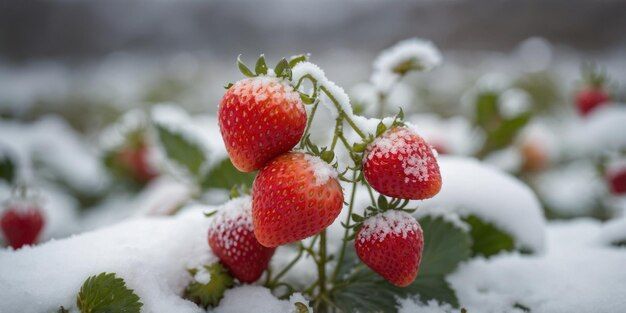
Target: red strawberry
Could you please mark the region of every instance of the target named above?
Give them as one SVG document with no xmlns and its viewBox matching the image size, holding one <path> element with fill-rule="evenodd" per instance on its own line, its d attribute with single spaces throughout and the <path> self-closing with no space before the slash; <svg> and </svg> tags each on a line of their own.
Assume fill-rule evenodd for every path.
<svg viewBox="0 0 626 313">
<path fill-rule="evenodd" d="M 621 168 L 609 171 L 607 176 L 610 189 L 613 194 L 617 195 L 626 194 L 626 167 Z"/>
<path fill-rule="evenodd" d="M 585 116 L 592 112 L 595 108 L 608 104 L 610 99 L 608 95 L 605 91 L 598 87 L 589 87 L 579 92 L 576 96 L 576 103 L 578 111 L 580 115 Z"/>
<path fill-rule="evenodd" d="M 423 232 L 418 222 L 408 213 L 396 210 L 391 210 L 366 219 L 355 237 L 355 249 L 361 261 L 392 284 L 401 287 L 407 286 L 413 282 L 417 275 L 424 245 Z"/>
<path fill-rule="evenodd" d="M 430 198 L 437 194 L 441 187 L 441 177 L 437 161 L 429 144 L 412 130 L 407 127 L 393 127 L 374 140 L 367 148 L 363 163 L 364 176 L 368 183 L 377 191 L 384 195 L 398 198 L 419 200 Z"/>
<path fill-rule="evenodd" d="M 259 279 L 265 269 L 267 269 L 269 262 L 275 251 L 275 248 L 268 248 L 260 244 L 255 237 L 252 226 L 251 207 L 251 200 L 249 196 L 233 199 L 225 205 L 214 219 L 213 223 L 208 233 L 208 242 L 215 255 L 219 258 L 222 264 L 227 267 L 233 276 L 243 283 L 252 283 Z"/>
<path fill-rule="evenodd" d="M 121 149 L 117 155 L 117 159 L 120 165 L 129 172 L 134 180 L 140 183 L 146 183 L 150 181 L 158 175 L 157 172 L 150 163 L 148 159 L 149 149 L 145 143 L 141 143 L 134 147 L 129 146 Z"/>
<path fill-rule="evenodd" d="M 25 245 L 31 245 L 35 243 L 44 225 L 44 219 L 39 208 L 30 204 L 11 204 L 0 219 L 0 226 L 9 245 L 15 249 L 20 248 Z"/>
<path fill-rule="evenodd" d="M 332 167 L 317 157 L 297 152 L 291 152 L 278 157 L 261 169 L 253 184 L 253 219 L 255 235 L 261 244 L 270 247 L 274 247 L 303 239 L 318 233 L 331 224 L 336 218 L 340 212 L 343 204 L 343 195 L 341 187 L 336 177 L 337 173 Z"/>
<path fill-rule="evenodd" d="M 274 158 L 292 149 L 298 142 L 303 134 L 306 123 L 306 112 L 302 101 L 298 93 L 283 79 L 261 76 L 238 81 L 228 89 L 221 101 L 218 112 L 218 120 L 222 136 L 231 161 L 236 168 L 244 172 L 250 172 L 258 169 Z"/>
</svg>

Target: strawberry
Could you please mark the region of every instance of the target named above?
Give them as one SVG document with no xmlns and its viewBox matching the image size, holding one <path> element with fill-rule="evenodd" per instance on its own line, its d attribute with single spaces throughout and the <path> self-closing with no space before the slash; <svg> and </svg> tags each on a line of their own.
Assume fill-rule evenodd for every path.
<svg viewBox="0 0 626 313">
<path fill-rule="evenodd" d="M 270 247 L 274 247 L 303 239 L 318 233 L 331 224 L 340 213 L 343 203 L 343 195 L 341 187 L 336 177 L 338 173 L 332 167 L 317 157 L 297 152 L 291 152 L 278 157 L 261 169 L 256 178 L 253 185 L 253 219 L 255 235 L 261 244 Z"/>
<path fill-rule="evenodd" d="M 415 280 L 418 271 L 424 245 L 423 232 L 418 222 L 408 213 L 397 210 L 390 210 L 383 213 L 380 213 L 368 218 L 364 221 L 355 238 L 355 249 L 361 261 L 392 284 L 401 287 L 407 286 Z"/>
<path fill-rule="evenodd" d="M 626 167 L 623 168 L 612 170 L 608 173 L 607 177 L 610 190 L 614 195 L 619 195 L 626 194 Z"/>
<path fill-rule="evenodd" d="M 14 203 L 9 206 L 0 219 L 0 226 L 9 245 L 15 249 L 18 249 L 25 245 L 31 245 L 35 243 L 44 225 L 44 219 L 41 211 L 37 206 L 30 204 L 20 204 Z"/>
<path fill-rule="evenodd" d="M 363 161 L 363 172 L 365 178 L 372 188 L 384 195 L 398 198 L 419 200 L 430 198 L 437 194 L 441 187 L 441 177 L 437 161 L 429 144 L 411 129 L 403 126 L 395 126 L 388 130 L 368 145 Z"/>
<path fill-rule="evenodd" d="M 283 79 L 265 76 L 242 79 L 228 89 L 220 103 L 218 113 L 218 121 L 223 139 L 230 158 L 234 166 L 241 171 L 250 172 L 258 169 L 274 158 L 292 149 L 299 141 L 303 134 L 306 123 L 306 112 L 302 101 L 298 93 Z"/>
<path fill-rule="evenodd" d="M 610 98 L 606 92 L 602 88 L 598 87 L 589 87 L 580 91 L 576 96 L 576 104 L 579 114 L 583 116 L 587 115 L 600 106 L 605 105 L 609 103 Z"/>
<path fill-rule="evenodd" d="M 143 141 L 134 145 L 129 145 L 121 149 L 116 156 L 116 160 L 121 167 L 130 174 L 135 181 L 143 184 L 148 182 L 158 176 L 157 172 L 150 163 L 148 158 L 149 152 L 149 148 Z"/>
<path fill-rule="evenodd" d="M 249 196 L 237 198 L 225 204 L 213 221 L 208 233 L 208 242 L 215 255 L 219 258 L 222 264 L 227 267 L 233 276 L 243 283 L 252 283 L 259 279 L 265 269 L 267 269 L 269 262 L 275 251 L 275 248 L 269 248 L 260 244 L 255 237 L 252 226 L 251 207 L 251 200 Z"/>
</svg>

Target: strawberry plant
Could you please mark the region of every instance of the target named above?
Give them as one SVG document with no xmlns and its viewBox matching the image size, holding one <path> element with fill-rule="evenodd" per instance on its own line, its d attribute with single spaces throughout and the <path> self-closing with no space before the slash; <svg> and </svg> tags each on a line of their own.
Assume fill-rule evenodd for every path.
<svg viewBox="0 0 626 313">
<path fill-rule="evenodd" d="M 315 312 L 350 312 L 355 310 L 396 312 L 396 297 L 419 295 L 424 300 L 434 299 L 459 306 L 455 296 L 444 277 L 470 254 L 470 237 L 466 231 L 441 218 L 424 217 L 419 221 L 410 214 L 417 209 L 409 206 L 410 201 L 431 198 L 439 192 L 442 182 L 435 150 L 416 132 L 414 126 L 404 121 L 402 109 L 396 116 L 379 119 L 370 119 L 354 114 L 348 98 L 343 90 L 325 77 L 324 73 L 304 56 L 282 59 L 271 69 L 261 55 L 253 71 L 238 58 L 237 65 L 246 78 L 226 86 L 226 92 L 219 105 L 218 118 L 221 133 L 232 165 L 242 172 L 257 171 L 250 195 L 232 200 L 219 212 L 208 236 L 210 246 L 233 277 L 244 283 L 254 283 L 266 269 L 265 286 L 285 297 L 297 291 L 308 296 Z M 284 279 L 293 266 L 304 258 L 311 258 L 317 269 L 316 281 L 307 286 L 294 286 Z M 419 59 L 413 58 L 385 61 L 396 81 L 409 71 L 422 69 Z M 276 246 L 286 246 L 297 251 L 294 258 L 275 274 L 268 264 Z M 334 120 L 334 128 L 325 141 L 313 126 L 320 105 L 329 110 Z M 328 228 L 341 214 L 344 209 L 342 238 L 338 248 L 330 248 Z M 356 190 L 364 190 L 369 195 L 370 205 L 362 206 L 355 203 Z"/>
</svg>

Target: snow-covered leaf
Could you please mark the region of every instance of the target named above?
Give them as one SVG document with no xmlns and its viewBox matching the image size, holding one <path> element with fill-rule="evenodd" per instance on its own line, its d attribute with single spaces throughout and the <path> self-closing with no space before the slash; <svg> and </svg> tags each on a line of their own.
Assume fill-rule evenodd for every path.
<svg viewBox="0 0 626 313">
<path fill-rule="evenodd" d="M 471 227 L 470 233 L 472 238 L 472 256 L 482 255 L 487 257 L 498 253 L 501 251 L 510 251 L 514 249 L 515 243 L 511 235 L 495 227 L 492 223 L 488 223 L 474 215 L 470 215 L 463 220 Z"/>
<path fill-rule="evenodd" d="M 126 313 L 140 312 L 142 305 L 138 296 L 131 289 L 127 288 L 123 278 L 117 278 L 114 273 L 102 273 L 98 275 L 89 277 L 84 283 L 81 288 L 77 298 L 77 305 L 81 313 L 96 313 L 119 312 L 128 312 Z"/>
<path fill-rule="evenodd" d="M 203 167 L 207 162 L 205 152 L 196 143 L 189 140 L 179 133 L 174 132 L 163 126 L 157 125 L 156 127 L 158 136 L 161 143 L 168 158 L 186 169 L 190 173 L 195 176 L 200 175 Z"/>
<path fill-rule="evenodd" d="M 215 188 L 230 189 L 234 186 L 243 185 L 250 187 L 254 179 L 254 174 L 239 172 L 233 165 L 229 158 L 224 158 L 220 163 L 216 164 L 202 180 L 202 188 Z"/>
</svg>

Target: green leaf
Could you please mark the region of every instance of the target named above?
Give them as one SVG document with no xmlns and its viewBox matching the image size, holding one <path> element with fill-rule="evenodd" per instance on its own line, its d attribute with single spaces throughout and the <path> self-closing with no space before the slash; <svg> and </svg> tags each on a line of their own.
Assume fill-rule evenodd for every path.
<svg viewBox="0 0 626 313">
<path fill-rule="evenodd" d="M 260 75 L 266 75 L 268 70 L 266 62 L 263 54 L 261 54 L 261 55 L 257 60 L 255 67 L 255 71 L 257 76 Z"/>
<path fill-rule="evenodd" d="M 493 224 L 485 222 L 481 219 L 474 215 L 470 215 L 463 220 L 470 225 L 471 229 L 470 233 L 473 239 L 472 250 L 472 256 L 481 255 L 487 257 L 494 255 L 502 251 L 510 251 L 514 249 L 515 243 L 511 235 L 496 228 Z"/>
<path fill-rule="evenodd" d="M 204 165 L 208 161 L 204 152 L 198 144 L 189 140 L 181 134 L 170 130 L 167 128 L 157 124 L 156 126 L 158 138 L 168 158 L 175 163 L 181 166 L 196 178 L 199 178 L 203 176 L 202 170 Z"/>
<path fill-rule="evenodd" d="M 226 269 L 219 263 L 214 263 L 204 267 L 210 276 L 210 280 L 208 283 L 204 284 L 194 281 L 187 286 L 184 295 L 185 298 L 196 303 L 205 308 L 217 305 L 223 296 L 224 292 L 229 288 L 233 286 L 234 281 Z M 195 270 L 190 270 L 190 275 L 194 275 L 198 272 Z"/>
<path fill-rule="evenodd" d="M 475 105 L 476 115 L 476 123 L 484 129 L 488 130 L 494 126 L 491 126 L 498 122 L 499 111 L 498 110 L 498 94 L 493 92 L 481 92 L 477 97 Z"/>
<path fill-rule="evenodd" d="M 248 77 L 254 77 L 255 75 L 241 60 L 241 55 L 239 55 L 237 59 L 237 65 L 242 74 Z"/>
<path fill-rule="evenodd" d="M 471 251 L 471 239 L 468 233 L 440 217 L 424 217 L 419 220 L 424 233 L 425 243 L 420 268 L 417 278 L 412 284 L 404 288 L 393 286 L 358 261 L 353 248 L 347 250 L 344 264 L 339 271 L 340 284 L 333 291 L 331 295 L 333 303 L 343 312 L 397 312 L 397 306 L 396 299 L 418 295 L 423 302 L 433 299 L 458 307 L 459 303 L 454 291 L 445 280 L 446 275 L 454 271 L 460 262 L 469 258 Z"/>
<path fill-rule="evenodd" d="M 244 185 L 251 188 L 255 175 L 252 173 L 245 173 L 241 172 L 235 168 L 229 158 L 225 158 L 211 169 L 203 178 L 201 185 L 203 189 L 212 188 L 218 188 L 230 190 L 234 186 Z"/>
<path fill-rule="evenodd" d="M 288 64 L 289 68 L 292 68 L 299 63 L 307 60 L 307 56 L 304 54 L 300 54 L 302 55 L 298 55 L 291 58 Z"/>
<path fill-rule="evenodd" d="M 356 222 L 361 222 L 365 219 L 363 217 L 355 213 L 352 213 L 351 216 L 352 220 Z"/>
<path fill-rule="evenodd" d="M 531 114 L 526 113 L 507 120 L 502 120 L 498 127 L 488 132 L 487 140 L 485 144 L 490 150 L 504 148 L 510 145 L 516 137 L 519 132 L 530 120 Z"/>
<path fill-rule="evenodd" d="M 277 64 L 274 70 L 275 73 L 277 77 L 282 77 L 283 73 L 289 66 L 289 65 L 288 61 L 284 58 L 282 58 Z"/>
<path fill-rule="evenodd" d="M 8 156 L 10 155 L 5 154 L 0 151 L 0 179 L 4 180 L 9 184 L 13 182 L 15 178 L 16 171 L 16 167 L 14 161 Z"/>
<path fill-rule="evenodd" d="M 116 277 L 114 273 L 102 273 L 98 275 L 89 277 L 83 284 L 77 297 L 77 306 L 81 313 L 99 313 L 120 312 L 129 313 L 140 312 L 142 305 L 138 296 L 134 293 L 132 289 L 127 288 L 123 279 Z"/>
</svg>

